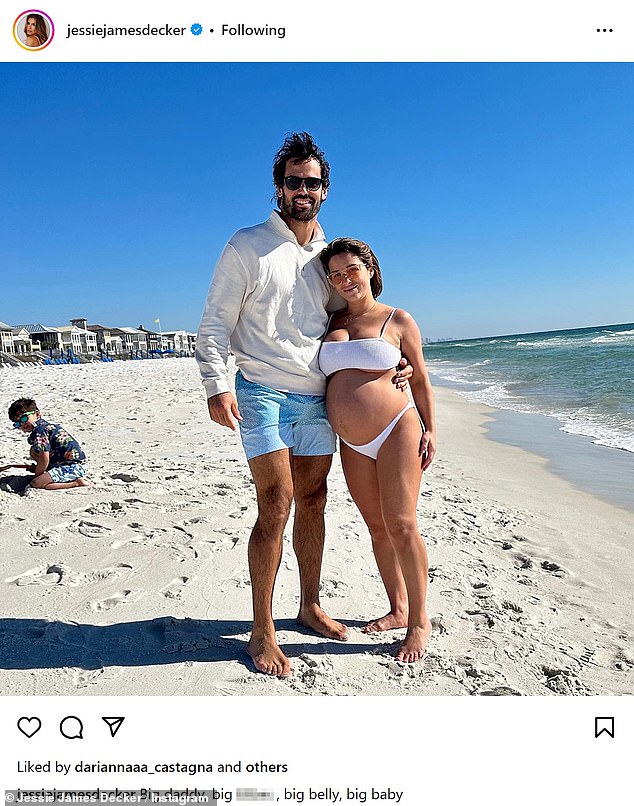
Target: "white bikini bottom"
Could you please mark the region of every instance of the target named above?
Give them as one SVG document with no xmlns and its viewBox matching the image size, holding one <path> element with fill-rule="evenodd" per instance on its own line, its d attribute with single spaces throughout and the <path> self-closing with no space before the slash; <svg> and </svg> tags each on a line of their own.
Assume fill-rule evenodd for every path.
<svg viewBox="0 0 634 806">
<path fill-rule="evenodd" d="M 350 444 L 340 436 L 340 440 L 355 451 L 369 457 L 376 461 L 380 448 L 389 436 L 406 411 L 415 407 L 411 400 L 394 418 L 379 435 L 367 444 L 359 445 Z"/>
</svg>

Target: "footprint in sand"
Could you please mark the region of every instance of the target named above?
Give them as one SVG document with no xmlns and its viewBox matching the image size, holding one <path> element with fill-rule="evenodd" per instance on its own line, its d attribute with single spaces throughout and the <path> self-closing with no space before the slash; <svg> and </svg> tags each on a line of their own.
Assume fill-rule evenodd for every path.
<svg viewBox="0 0 634 806">
<path fill-rule="evenodd" d="M 211 537 L 204 539 L 200 542 L 200 545 L 206 547 L 209 551 L 213 553 L 221 551 L 234 549 L 240 540 L 239 536 L 233 536 L 222 534 L 222 535 L 215 538 Z M 219 531 L 211 534 L 215 534 L 220 535 Z"/>
<path fill-rule="evenodd" d="M 303 665 L 296 664 L 294 677 L 290 680 L 290 687 L 296 690 L 300 691 L 304 688 L 311 689 L 316 688 L 322 688 L 328 683 L 328 679 L 332 677 L 333 671 L 333 664 L 329 659 L 325 658 L 317 660 L 313 658 L 304 652 L 299 658 Z"/>
<path fill-rule="evenodd" d="M 191 538 L 206 539 L 214 531 L 210 524 L 211 523 L 210 519 L 203 516 L 200 516 L 189 519 L 182 520 L 174 524 L 174 528 L 179 529 L 188 534 Z"/>
<path fill-rule="evenodd" d="M 6 518 L 5 522 L 7 526 L 12 525 L 21 525 L 30 521 L 30 519 L 25 517 L 16 516 L 12 516 Z"/>
<path fill-rule="evenodd" d="M 9 578 L 5 580 L 9 584 L 13 583 L 19 586 L 34 585 L 51 586 L 64 584 L 64 580 L 71 570 L 68 567 L 60 563 L 61 564 L 44 564 L 28 570 L 14 577 Z"/>
<path fill-rule="evenodd" d="M 84 510 L 85 514 L 90 515 L 122 515 L 125 511 L 121 502 L 117 501 L 113 501 L 109 502 L 100 502 L 91 506 Z"/>
<path fill-rule="evenodd" d="M 523 696 L 522 692 L 509 686 L 502 685 L 494 688 L 482 689 L 477 690 L 473 693 L 480 696 Z"/>
<path fill-rule="evenodd" d="M 332 578 L 324 578 L 321 583 L 320 588 L 320 592 L 324 597 L 329 598 L 343 597 L 347 596 L 350 589 L 350 587 L 346 582 Z"/>
<path fill-rule="evenodd" d="M 443 616 L 441 615 L 432 615 L 430 619 L 432 626 L 432 632 L 440 635 L 444 634 L 448 632 L 448 625 Z"/>
<path fill-rule="evenodd" d="M 188 545 L 176 545 L 178 544 L 169 546 L 171 557 L 179 562 L 184 562 L 196 560 L 199 556 L 198 550 L 192 546 Z"/>
<path fill-rule="evenodd" d="M 92 538 L 101 538 L 108 534 L 111 530 L 110 528 L 102 524 L 88 521 L 80 520 L 76 526 L 78 532 L 85 537 Z"/>
<path fill-rule="evenodd" d="M 73 584 L 90 584 L 100 582 L 117 578 L 132 570 L 133 566 L 126 563 L 121 563 L 114 566 L 98 569 L 80 574 L 75 577 Z"/>
<path fill-rule="evenodd" d="M 84 669 L 72 669 L 72 683 L 77 688 L 83 688 L 88 686 L 97 684 L 99 682 L 99 678 L 104 674 L 105 669 L 102 666 L 101 668 L 88 670 Z"/>
<path fill-rule="evenodd" d="M 119 472 L 119 473 L 110 474 L 110 478 L 127 483 L 125 484 L 140 481 L 139 477 L 135 475 L 127 473 Z"/>
<path fill-rule="evenodd" d="M 544 560 L 541 564 L 541 568 L 546 571 L 557 577 L 562 577 L 566 575 L 566 570 L 553 561 Z"/>
<path fill-rule="evenodd" d="M 191 583 L 193 578 L 185 576 L 180 576 L 175 578 L 166 586 L 159 591 L 165 598 L 181 600 L 184 587 Z"/>
<path fill-rule="evenodd" d="M 142 505 L 148 505 L 152 506 L 152 503 L 141 499 L 135 498 L 131 498 L 127 499 L 124 499 L 124 503 L 128 504 L 128 508 L 140 509 Z"/>
<path fill-rule="evenodd" d="M 126 590 L 118 592 L 107 598 L 99 601 L 92 602 L 90 606 L 93 610 L 99 612 L 108 611 L 120 604 L 125 603 L 129 603 L 137 601 L 142 595 L 142 591 Z"/>
<path fill-rule="evenodd" d="M 176 642 L 162 647 L 162 651 L 167 654 L 186 653 L 207 649 L 212 645 L 209 639 L 202 635 L 198 636 L 186 641 Z"/>
<path fill-rule="evenodd" d="M 464 614 L 460 614 L 460 617 L 466 618 L 473 623 L 476 627 L 481 626 L 485 626 L 489 628 L 494 627 L 495 621 L 490 613 L 481 609 L 470 609 L 464 611 Z"/>
<path fill-rule="evenodd" d="M 212 485 L 212 486 L 216 495 L 224 496 L 228 495 L 235 494 L 236 486 L 222 482 Z"/>
<path fill-rule="evenodd" d="M 220 586 L 220 590 L 222 593 L 226 592 L 227 588 L 237 588 L 239 589 L 249 587 L 251 586 L 251 580 L 248 571 L 245 570 L 237 575 L 223 580 Z"/>
<path fill-rule="evenodd" d="M 59 527 L 55 527 L 47 530 L 37 530 L 34 535 L 27 535 L 24 539 L 29 545 L 43 548 L 58 545 L 62 539 L 61 535 L 58 530 Z"/>
<path fill-rule="evenodd" d="M 620 671 L 628 671 L 634 669 L 634 655 L 626 650 L 625 648 L 621 648 L 616 652 L 612 661 L 614 668 Z"/>
<path fill-rule="evenodd" d="M 191 536 L 186 532 L 179 528 L 174 529 L 156 529 L 146 533 L 147 543 L 163 549 L 169 550 L 171 557 L 179 562 L 184 562 L 197 559 L 199 555 L 197 550 L 190 544 Z"/>
<path fill-rule="evenodd" d="M 543 666 L 542 671 L 546 678 L 545 685 L 549 690 L 561 695 L 586 695 L 592 693 L 590 689 L 581 681 L 575 673 L 567 669 L 560 669 Z"/>
</svg>

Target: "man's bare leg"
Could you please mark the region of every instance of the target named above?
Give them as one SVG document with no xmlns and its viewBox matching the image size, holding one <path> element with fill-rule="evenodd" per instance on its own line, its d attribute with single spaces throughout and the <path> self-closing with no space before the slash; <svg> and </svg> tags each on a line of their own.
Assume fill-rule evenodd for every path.
<svg viewBox="0 0 634 806">
<path fill-rule="evenodd" d="M 301 624 L 328 638 L 339 640 L 347 640 L 347 627 L 329 617 L 320 607 L 319 590 L 325 535 L 324 513 L 326 501 L 326 479 L 332 463 L 332 455 L 322 456 L 292 456 L 295 508 L 293 532 L 293 545 L 298 561 L 300 577 L 300 607 L 297 619 Z"/>
<path fill-rule="evenodd" d="M 277 644 L 272 613 L 272 599 L 274 585 L 282 554 L 283 532 L 289 516 L 293 493 L 293 487 L 289 451 L 284 449 L 251 459 L 249 464 L 256 488 L 258 509 L 258 517 L 251 534 L 248 549 L 249 568 L 252 588 L 253 606 L 253 627 L 247 650 L 257 670 L 273 676 L 286 677 L 291 673 L 290 662 Z"/>
</svg>

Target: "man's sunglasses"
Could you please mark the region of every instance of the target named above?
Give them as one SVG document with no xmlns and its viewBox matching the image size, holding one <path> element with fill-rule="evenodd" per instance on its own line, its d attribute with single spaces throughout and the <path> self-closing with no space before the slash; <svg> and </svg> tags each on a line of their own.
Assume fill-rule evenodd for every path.
<svg viewBox="0 0 634 806">
<path fill-rule="evenodd" d="M 316 191 L 320 189 L 323 183 L 322 178 L 312 177 L 305 178 L 296 176 L 286 176 L 284 179 L 284 184 L 288 190 L 294 191 L 299 190 L 303 183 L 307 191 Z"/>
<path fill-rule="evenodd" d="M 13 427 L 17 429 L 22 425 L 26 424 L 29 418 L 29 416 L 36 413 L 36 411 L 30 411 L 22 414 L 18 419 L 13 422 Z"/>
</svg>

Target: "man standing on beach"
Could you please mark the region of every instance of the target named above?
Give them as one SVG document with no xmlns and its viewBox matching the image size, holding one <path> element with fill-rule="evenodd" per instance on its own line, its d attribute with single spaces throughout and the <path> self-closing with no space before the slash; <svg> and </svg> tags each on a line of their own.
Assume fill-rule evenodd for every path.
<svg viewBox="0 0 634 806">
<path fill-rule="evenodd" d="M 281 559 L 283 533 L 294 500 L 293 546 L 298 560 L 301 592 L 298 622 L 330 639 L 347 640 L 346 627 L 330 618 L 320 607 L 319 589 L 325 530 L 326 479 L 336 445 L 325 411 L 325 380 L 317 366 L 318 343 L 326 328 L 332 292 L 318 257 L 327 242 L 316 217 L 329 190 L 330 168 L 325 156 L 307 132 L 289 134 L 274 160 L 273 177 L 278 207 L 263 224 L 238 231 L 228 242 L 217 263 L 198 334 L 196 355 L 208 399 L 209 416 L 217 423 L 235 430 L 237 422 L 256 489 L 258 516 L 249 541 L 248 554 L 254 613 L 253 627 L 247 650 L 257 670 L 267 674 L 284 677 L 291 673 L 290 662 L 277 644 L 272 613 L 273 588 Z M 236 396 L 229 389 L 226 366 L 230 346 L 237 363 Z"/>
</svg>

